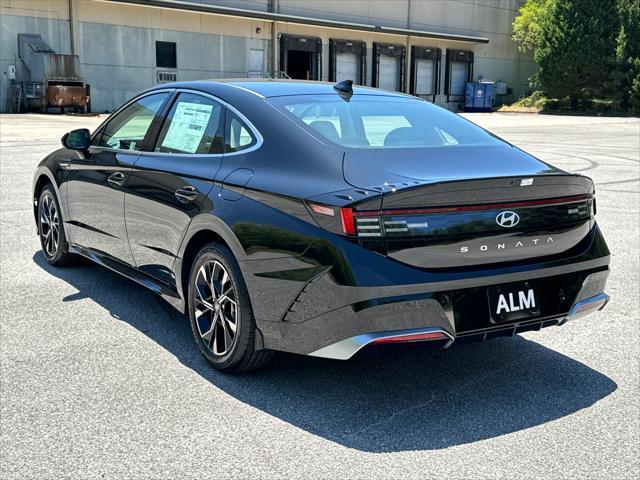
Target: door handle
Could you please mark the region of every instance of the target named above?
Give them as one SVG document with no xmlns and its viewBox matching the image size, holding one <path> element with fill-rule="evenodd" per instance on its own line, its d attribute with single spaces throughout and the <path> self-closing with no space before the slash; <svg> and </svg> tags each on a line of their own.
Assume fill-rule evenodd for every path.
<svg viewBox="0 0 640 480">
<path fill-rule="evenodd" d="M 117 186 L 122 186 L 124 183 L 125 179 L 125 175 L 121 172 L 115 172 L 108 177 L 107 180 L 110 183 Z"/>
<path fill-rule="evenodd" d="M 199 193 L 195 187 L 188 185 L 180 188 L 175 191 L 175 196 L 180 202 L 185 203 L 189 203 L 194 201 L 198 197 Z"/>
</svg>

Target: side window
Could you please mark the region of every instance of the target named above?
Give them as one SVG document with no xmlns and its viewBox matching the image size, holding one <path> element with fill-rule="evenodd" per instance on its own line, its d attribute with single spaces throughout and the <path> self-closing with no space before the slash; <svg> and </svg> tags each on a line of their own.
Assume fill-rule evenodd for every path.
<svg viewBox="0 0 640 480">
<path fill-rule="evenodd" d="M 154 118 L 169 94 L 165 92 L 144 97 L 125 108 L 124 110 L 117 114 L 95 138 L 95 144 L 98 146 L 117 149 L 134 150 L 140 150 L 142 142 Z"/>
<path fill-rule="evenodd" d="M 207 97 L 189 93 L 181 93 L 171 109 L 163 125 L 155 147 L 155 152 L 174 153 L 209 154 L 222 153 L 222 129 L 221 120 L 223 109 L 222 105 Z"/>
<path fill-rule="evenodd" d="M 238 116 L 228 109 L 227 110 L 226 117 L 225 140 L 225 152 L 235 152 L 244 150 L 254 145 L 257 140 L 243 121 Z"/>
</svg>

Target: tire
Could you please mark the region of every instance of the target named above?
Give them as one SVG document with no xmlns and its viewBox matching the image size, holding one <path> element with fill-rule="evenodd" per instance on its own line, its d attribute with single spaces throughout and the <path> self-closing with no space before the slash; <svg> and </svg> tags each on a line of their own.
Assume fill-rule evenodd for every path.
<svg viewBox="0 0 640 480">
<path fill-rule="evenodd" d="M 189 279 L 188 298 L 189 317 L 193 334 L 198 348 L 207 361 L 218 370 L 226 372 L 242 372 L 256 369 L 265 365 L 271 358 L 273 352 L 266 350 L 256 350 L 255 345 L 256 325 L 247 289 L 238 264 L 230 250 L 223 245 L 216 243 L 211 243 L 204 246 L 197 255 L 192 266 Z"/>
<path fill-rule="evenodd" d="M 50 264 L 59 267 L 66 266 L 74 263 L 76 256 L 69 252 L 63 225 L 61 212 L 58 200 L 55 192 L 51 184 L 47 184 L 41 191 L 38 202 L 38 229 L 42 250 L 46 261 Z"/>
</svg>

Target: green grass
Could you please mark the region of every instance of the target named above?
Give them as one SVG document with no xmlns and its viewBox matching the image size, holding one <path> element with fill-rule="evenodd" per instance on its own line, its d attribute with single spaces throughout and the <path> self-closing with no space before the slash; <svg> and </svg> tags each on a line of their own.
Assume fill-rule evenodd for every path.
<svg viewBox="0 0 640 480">
<path fill-rule="evenodd" d="M 535 91 L 527 97 L 522 98 L 510 105 L 505 105 L 498 110 L 502 112 L 526 112 L 535 113 L 585 115 L 596 115 L 629 116 L 633 114 L 620 108 L 616 102 L 610 99 L 596 98 L 581 100 L 576 109 L 571 108 L 568 99 L 549 98 L 540 91 Z"/>
</svg>

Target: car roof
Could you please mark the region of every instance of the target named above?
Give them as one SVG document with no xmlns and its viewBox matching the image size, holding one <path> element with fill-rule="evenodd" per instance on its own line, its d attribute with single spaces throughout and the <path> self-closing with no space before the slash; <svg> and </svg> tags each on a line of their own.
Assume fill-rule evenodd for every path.
<svg viewBox="0 0 640 480">
<path fill-rule="evenodd" d="M 182 82 L 160 85 L 155 88 L 193 88 L 214 94 L 218 92 L 224 86 L 237 88 L 261 97 L 271 97 L 295 95 L 337 94 L 336 90 L 332 89 L 335 83 L 314 81 L 270 79 L 256 79 L 244 78 L 242 79 L 222 79 Z M 402 97 L 409 96 L 402 93 L 354 85 L 353 89 L 354 95 L 372 95 Z"/>
</svg>

